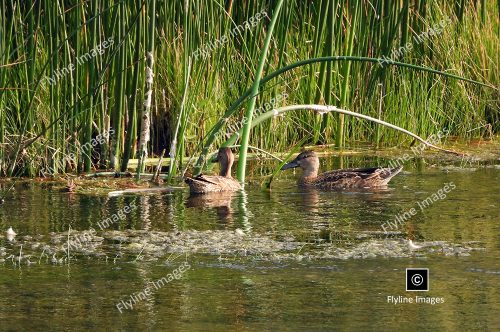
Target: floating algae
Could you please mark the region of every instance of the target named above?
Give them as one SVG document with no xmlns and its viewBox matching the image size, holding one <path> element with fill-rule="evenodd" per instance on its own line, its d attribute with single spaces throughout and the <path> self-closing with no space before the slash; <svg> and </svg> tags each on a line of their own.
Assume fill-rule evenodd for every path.
<svg viewBox="0 0 500 332">
<path fill-rule="evenodd" d="M 253 259 L 273 261 L 286 260 L 345 259 L 365 259 L 378 257 L 397 258 L 417 256 L 424 257 L 429 255 L 468 256 L 472 251 L 484 249 L 464 244 L 454 244 L 443 241 L 425 242 L 419 243 L 418 250 L 413 249 L 405 239 L 382 239 L 372 232 L 368 232 L 357 241 L 348 245 L 331 242 L 310 243 L 297 241 L 291 236 L 280 236 L 278 240 L 268 235 L 252 234 L 244 234 L 243 231 L 217 230 L 200 231 L 194 230 L 165 232 L 156 231 L 134 230 L 118 231 L 114 230 L 90 237 L 87 232 L 73 231 L 72 236 L 86 233 L 87 241 L 68 245 L 68 233 L 51 233 L 49 239 L 38 239 L 28 236 L 0 248 L 0 263 L 7 263 L 11 261 L 14 265 L 46 262 L 61 264 L 84 258 L 93 258 L 111 260 L 116 263 L 117 259 L 138 260 L 158 260 L 173 253 L 184 254 L 205 254 L 222 257 L 229 257 L 241 259 Z"/>
</svg>

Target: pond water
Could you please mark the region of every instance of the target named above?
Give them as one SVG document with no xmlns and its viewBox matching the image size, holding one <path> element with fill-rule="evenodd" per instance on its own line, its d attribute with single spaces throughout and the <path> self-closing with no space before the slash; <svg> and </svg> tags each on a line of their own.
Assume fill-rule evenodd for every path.
<svg viewBox="0 0 500 332">
<path fill-rule="evenodd" d="M 500 330 L 500 234 L 499 185 L 500 169 L 494 160 L 468 164 L 447 160 L 415 159 L 406 163 L 404 171 L 392 180 L 387 190 L 366 192 L 326 192 L 301 190 L 294 185 L 298 173 L 284 172 L 275 180 L 271 191 L 264 192 L 259 189 L 260 175 L 271 173 L 274 163 L 254 164 L 245 193 L 190 198 L 186 190 L 109 197 L 106 192 L 63 193 L 37 181 L 18 181 L 0 208 L 0 228 L 3 232 L 11 226 L 19 234 L 10 242 L 3 234 L 0 240 L 0 331 L 9 331 L 98 329 L 103 330 L 261 330 L 410 330 L 414 329 L 477 330 Z M 322 169 L 386 165 L 390 159 L 374 156 L 322 158 Z M 429 292 L 406 292 L 406 268 L 429 268 Z M 65 252 L 64 242 L 93 228 L 92 239 Z M 397 300 L 415 302 L 417 297 L 432 298 L 443 303 L 393 303 Z M 407 239 L 412 239 L 419 248 L 411 247 Z M 11 185 L 10 181 L 3 181 L 3 189 Z M 120 210 L 120 217 L 110 218 Z"/>
</svg>

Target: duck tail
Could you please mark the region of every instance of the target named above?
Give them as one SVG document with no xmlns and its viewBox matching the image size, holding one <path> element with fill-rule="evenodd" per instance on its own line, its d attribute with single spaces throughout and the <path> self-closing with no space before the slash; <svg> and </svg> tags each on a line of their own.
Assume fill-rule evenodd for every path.
<svg viewBox="0 0 500 332">
<path fill-rule="evenodd" d="M 400 173 L 403 168 L 403 166 L 400 166 L 396 168 L 388 168 L 384 169 L 384 172 L 382 172 L 381 177 L 383 180 L 384 184 L 386 184 L 395 176 L 399 173 Z"/>
<path fill-rule="evenodd" d="M 199 181 L 195 178 L 190 177 L 186 177 L 185 176 L 184 181 L 190 188 L 190 192 L 193 193 L 197 193 L 202 192 L 202 186 L 200 185 L 200 181 Z"/>
</svg>

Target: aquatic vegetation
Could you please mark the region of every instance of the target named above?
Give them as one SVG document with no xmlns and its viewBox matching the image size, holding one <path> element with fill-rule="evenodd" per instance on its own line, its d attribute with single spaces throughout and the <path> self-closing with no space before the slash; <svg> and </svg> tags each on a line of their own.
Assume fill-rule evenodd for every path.
<svg viewBox="0 0 500 332">
<path fill-rule="evenodd" d="M 366 259 L 378 257 L 410 257 L 416 254 L 422 257 L 433 255 L 456 256 L 468 256 L 471 252 L 485 250 L 474 243 L 451 243 L 444 241 L 430 241 L 419 244 L 419 248 L 411 247 L 408 241 L 396 239 L 379 239 L 384 233 L 365 232 L 358 235 L 359 239 L 352 245 L 332 245 L 332 243 L 312 243 L 299 241 L 290 236 L 283 239 L 275 239 L 267 235 L 255 234 L 247 235 L 240 231 L 200 231 L 192 230 L 180 232 L 168 232 L 133 230 L 125 231 L 107 231 L 95 236 L 85 232 L 74 232 L 72 237 L 85 238 L 81 245 L 71 246 L 69 258 L 65 244 L 67 233 L 53 234 L 48 242 L 37 240 L 27 236 L 14 246 L 0 247 L 0 263 L 11 263 L 15 265 L 26 265 L 46 263 L 51 264 L 69 264 L 73 261 L 92 258 L 117 263 L 130 262 L 136 260 L 155 261 L 165 257 L 169 254 L 205 254 L 245 261 L 251 260 L 272 261 L 287 260 L 291 261 L 327 259 Z M 20 248 L 24 248 L 24 253 L 19 253 Z"/>
<path fill-rule="evenodd" d="M 273 31 L 279 15 L 284 0 L 278 0 L 274 8 L 273 16 L 266 32 L 266 36 L 262 50 L 260 54 L 259 61 L 251 91 L 251 96 L 248 101 L 246 115 L 247 122 L 243 127 L 243 131 L 241 139 L 240 157 L 238 164 L 237 177 L 240 182 L 244 183 L 245 178 L 248 146 L 249 144 L 250 132 L 257 96 L 259 92 L 260 81 L 262 76 Z"/>
<path fill-rule="evenodd" d="M 498 8 L 493 1 L 418 2 L 380 0 L 371 2 L 328 0 L 310 2 L 290 1 L 278 12 L 273 1 L 229 2 L 223 5 L 206 0 L 194 1 L 139 0 L 127 2 L 93 0 L 75 4 L 62 1 L 38 0 L 30 3 L 17 0 L 0 2 L 0 175 L 41 176 L 110 167 L 116 170 L 126 171 L 131 159 L 140 159 L 138 171 L 145 171 L 147 156 L 159 155 L 164 149 L 171 156 L 170 181 L 183 165 L 185 155 L 204 155 L 225 143 L 227 132 L 251 113 L 251 106 L 258 108 L 277 96 L 287 93 L 286 103 L 334 105 L 383 120 L 425 137 L 443 129 L 449 130 L 451 135 L 466 138 L 487 138 L 497 135 L 499 122 L 498 61 Z M 278 153 L 308 136 L 308 144 L 335 142 L 337 147 L 350 146 L 362 140 L 379 146 L 410 143 L 404 136 L 388 129 L 332 114 L 321 116 L 307 112 L 294 113 L 254 126 L 250 134 L 250 120 L 241 139 L 244 152 L 249 145 Z M 413 64 L 484 83 L 485 87 L 405 69 L 394 62 Z M 339 55 L 339 61 L 313 61 L 270 77 L 271 73 L 308 59 L 331 58 Z M 370 58 L 374 61 L 348 60 L 342 57 Z M 104 141 L 95 146 L 90 143 L 98 137 L 104 137 Z"/>
</svg>

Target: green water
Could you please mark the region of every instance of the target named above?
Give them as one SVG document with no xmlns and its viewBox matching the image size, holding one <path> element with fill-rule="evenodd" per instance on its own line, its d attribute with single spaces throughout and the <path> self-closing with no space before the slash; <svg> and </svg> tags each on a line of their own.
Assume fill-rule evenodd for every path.
<svg viewBox="0 0 500 332">
<path fill-rule="evenodd" d="M 270 173 L 269 165 L 254 165 L 247 192 L 230 197 L 190 198 L 186 191 L 109 197 L 104 193 L 74 194 L 62 193 L 32 181 L 17 184 L 0 209 L 0 229 L 5 230 L 11 225 L 18 234 L 14 243 L 3 237 L 0 241 L 0 331 L 77 330 L 201 330 L 316 330 L 466 330 L 491 331 L 500 329 L 500 254 L 499 169 L 493 162 L 461 166 L 444 161 L 426 162 L 421 160 L 405 164 L 405 172 L 397 176 L 386 191 L 345 193 L 300 190 L 293 184 L 297 174 L 283 172 L 269 193 L 258 189 L 259 175 Z M 174 253 L 165 252 L 161 255 L 118 254 L 112 243 L 99 255 L 77 256 L 69 263 L 53 263 L 37 249 L 29 248 L 29 242 L 49 243 L 54 235 L 72 229 L 85 230 L 132 202 L 138 207 L 119 223 L 110 227 L 116 230 L 134 229 L 179 234 L 195 230 L 203 239 L 204 234 L 232 234 L 238 229 L 245 233 L 244 237 L 261 236 L 277 242 L 296 243 L 288 252 L 229 252 L 206 251 Z M 117 304 L 171 273 L 185 262 L 190 266 L 181 276 L 153 290 L 147 299 L 140 300 L 130 309 L 117 310 Z M 430 269 L 430 290 L 426 292 L 405 292 L 405 271 L 406 267 L 423 267 Z M 417 213 L 388 237 L 382 231 L 381 224 L 414 207 Z M 422 296 L 443 298 L 445 303 L 435 304 L 416 303 L 396 304 L 388 303 L 387 296 Z M 345 167 L 387 164 L 388 160 L 374 157 L 351 157 L 343 161 Z M 452 183 L 457 187 L 422 210 L 417 205 L 447 184 Z M 447 243 L 412 251 L 405 244 L 412 237 L 417 244 Z M 32 254 L 32 265 L 15 263 L 20 250 L 25 254 Z M 322 169 L 340 166 L 338 157 L 322 161 Z M 385 253 L 384 246 L 398 244 L 401 252 Z M 4 181 L 3 189 L 11 185 Z"/>
</svg>

